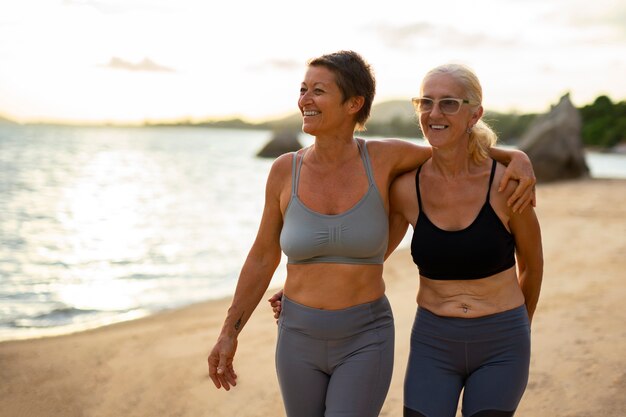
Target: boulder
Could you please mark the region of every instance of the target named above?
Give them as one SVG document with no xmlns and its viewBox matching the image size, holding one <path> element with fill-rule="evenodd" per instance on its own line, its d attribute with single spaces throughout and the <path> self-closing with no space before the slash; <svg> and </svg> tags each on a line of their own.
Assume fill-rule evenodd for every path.
<svg viewBox="0 0 626 417">
<path fill-rule="evenodd" d="M 528 155 L 532 162 L 536 177 L 538 182 L 546 182 L 587 177 L 589 176 L 589 169 L 586 162 L 581 133 L 582 120 L 578 110 L 572 103 L 568 93 L 562 97 L 557 105 L 553 106 L 549 112 L 536 118 L 521 138 L 518 147 Z"/>
<path fill-rule="evenodd" d="M 256 155 L 260 157 L 271 158 L 275 158 L 285 153 L 300 150 L 302 146 L 299 141 L 297 132 L 285 131 L 275 132 L 272 138 Z"/>
</svg>

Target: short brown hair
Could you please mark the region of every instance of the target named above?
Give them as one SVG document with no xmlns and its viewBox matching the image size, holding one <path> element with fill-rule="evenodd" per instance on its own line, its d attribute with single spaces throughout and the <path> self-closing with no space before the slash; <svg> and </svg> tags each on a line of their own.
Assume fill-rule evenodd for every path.
<svg viewBox="0 0 626 417">
<path fill-rule="evenodd" d="M 337 52 L 326 54 L 308 61 L 308 66 L 323 66 L 334 72 L 336 76 L 336 82 L 343 96 L 344 102 L 353 97 L 360 96 L 364 97 L 364 103 L 362 107 L 356 115 L 357 130 L 365 130 L 365 124 L 370 115 L 371 109 L 375 94 L 376 83 L 372 68 L 359 54 L 353 51 L 342 50 Z"/>
</svg>

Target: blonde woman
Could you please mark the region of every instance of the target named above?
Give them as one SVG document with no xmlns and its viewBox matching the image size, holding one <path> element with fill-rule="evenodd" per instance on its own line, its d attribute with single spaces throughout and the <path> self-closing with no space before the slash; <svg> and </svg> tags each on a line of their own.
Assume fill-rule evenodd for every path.
<svg viewBox="0 0 626 417">
<path fill-rule="evenodd" d="M 462 413 L 464 417 L 512 417 L 527 385 L 530 357 L 530 325 L 538 300 L 542 280 L 543 264 L 540 227 L 532 206 L 520 213 L 511 210 L 506 201 L 516 188 L 511 182 L 501 194 L 496 188 L 504 174 L 504 166 L 491 159 L 488 151 L 495 143 L 496 135 L 482 120 L 482 89 L 477 77 L 469 68 L 461 65 L 443 65 L 428 72 L 421 85 L 420 96 L 413 99 L 423 133 L 433 149 L 432 157 L 416 170 L 402 175 L 395 180 L 390 190 L 391 212 L 390 250 L 395 248 L 410 223 L 413 228 L 411 253 L 419 272 L 418 306 L 411 337 L 411 347 L 405 381 L 404 417 L 455 417 L 460 394 L 463 389 Z"/>
</svg>

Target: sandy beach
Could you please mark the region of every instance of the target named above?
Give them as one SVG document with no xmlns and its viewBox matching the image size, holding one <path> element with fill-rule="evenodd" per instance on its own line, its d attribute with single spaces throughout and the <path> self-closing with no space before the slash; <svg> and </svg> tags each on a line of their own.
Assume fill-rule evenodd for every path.
<svg viewBox="0 0 626 417">
<path fill-rule="evenodd" d="M 259 306 L 240 337 L 235 366 L 239 376 L 239 385 L 229 392 L 216 389 L 208 377 L 206 357 L 217 336 L 230 299 L 204 303 L 142 319 L 66 336 L 0 343 L 0 415 L 7 417 L 156 417 L 231 417 L 284 416 L 274 365 L 275 324 L 268 304 L 264 302 Z M 529 417 L 618 417 L 626 414 L 626 180 L 585 179 L 538 186 L 538 214 L 542 228 L 545 263 L 543 287 L 532 329 L 532 359 L 529 385 L 516 416 Z M 402 416 L 402 386 L 408 351 L 409 333 L 416 307 L 417 273 L 406 249 L 395 253 L 385 266 L 387 293 L 393 307 L 396 323 L 396 359 L 392 385 L 381 416 Z"/>
</svg>

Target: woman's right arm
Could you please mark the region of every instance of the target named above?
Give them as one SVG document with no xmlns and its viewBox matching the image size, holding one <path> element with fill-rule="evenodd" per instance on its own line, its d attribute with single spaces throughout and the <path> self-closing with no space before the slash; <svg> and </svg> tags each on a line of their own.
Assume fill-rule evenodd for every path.
<svg viewBox="0 0 626 417">
<path fill-rule="evenodd" d="M 406 234 L 410 220 L 416 218 L 418 211 L 417 196 L 415 186 L 415 178 L 416 170 L 401 175 L 394 180 L 391 184 L 389 198 L 390 202 L 389 215 L 389 237 L 387 251 L 385 255 L 385 261 L 401 242 Z"/>
<path fill-rule="evenodd" d="M 518 276 L 519 284 L 525 299 L 525 303 L 530 321 L 532 322 L 533 317 L 538 301 L 542 284 L 543 272 L 543 256 L 540 226 L 533 207 L 530 207 L 522 213 L 513 212 L 510 218 L 509 224 L 515 239 L 516 245 L 516 254 L 518 269 Z"/>
<path fill-rule="evenodd" d="M 502 194 L 498 193 L 496 200 L 496 206 L 501 208 L 508 218 L 508 225 L 515 240 L 515 254 L 517 262 L 518 282 L 525 299 L 525 303 L 530 321 L 532 321 L 539 297 L 543 278 L 543 264 L 544 266 L 541 232 L 540 225 L 532 205 L 522 212 L 514 210 L 505 203 L 516 188 L 516 184 L 509 184 Z"/>
<path fill-rule="evenodd" d="M 289 178 L 290 158 L 283 156 L 275 161 L 269 175 L 266 188 L 264 209 L 257 235 L 240 273 L 233 300 L 228 312 L 218 339 L 208 357 L 209 375 L 217 388 L 230 389 L 230 385 L 236 385 L 236 375 L 232 365 L 237 345 L 237 337 L 255 309 L 269 285 L 271 279 L 281 259 L 281 252 L 279 240 L 283 220 L 280 202 L 281 193 L 284 188 L 285 179 Z"/>
</svg>

